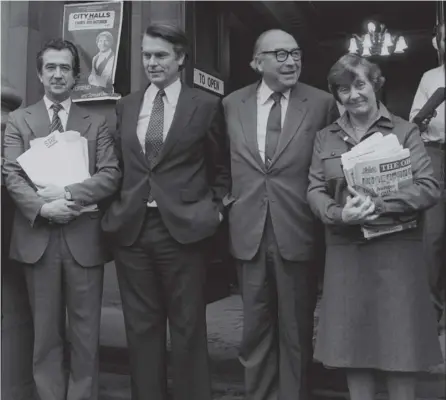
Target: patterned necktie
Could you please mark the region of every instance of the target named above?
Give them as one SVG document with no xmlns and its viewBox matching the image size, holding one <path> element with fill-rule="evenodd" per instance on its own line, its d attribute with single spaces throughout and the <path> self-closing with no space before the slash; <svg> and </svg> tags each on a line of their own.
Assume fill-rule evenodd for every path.
<svg viewBox="0 0 446 400">
<path fill-rule="evenodd" d="M 280 92 L 275 92 L 269 97 L 273 99 L 274 103 L 270 111 L 269 116 L 267 122 L 266 134 L 265 157 L 265 164 L 267 168 L 269 168 L 277 147 L 281 131 L 281 104 L 280 102 L 282 95 Z"/>
<path fill-rule="evenodd" d="M 58 114 L 60 110 L 62 110 L 65 108 L 59 103 L 53 103 L 50 108 L 53 110 L 53 116 L 50 129 L 50 132 L 56 131 L 62 132 L 64 131 L 62 123 Z"/>
<path fill-rule="evenodd" d="M 164 90 L 160 89 L 158 92 L 154 100 L 151 114 L 148 127 L 145 138 L 145 153 L 146 157 L 149 162 L 150 166 L 152 166 L 161 149 L 163 145 L 163 138 L 164 116 L 164 106 L 163 97 L 165 94 Z"/>
<path fill-rule="evenodd" d="M 160 89 L 157 93 L 153 103 L 153 106 L 145 139 L 145 154 L 151 168 L 155 160 L 161 150 L 163 143 L 164 114 L 164 106 L 163 97 L 165 94 L 164 90 Z M 154 201 L 149 190 L 149 192 L 149 202 Z"/>
</svg>

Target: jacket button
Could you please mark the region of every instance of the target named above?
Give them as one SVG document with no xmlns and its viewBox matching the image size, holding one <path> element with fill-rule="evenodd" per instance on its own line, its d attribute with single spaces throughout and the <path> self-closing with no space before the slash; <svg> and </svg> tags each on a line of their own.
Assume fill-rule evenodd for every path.
<svg viewBox="0 0 446 400">
<path fill-rule="evenodd" d="M 336 154 L 336 152 L 331 152 L 331 156 L 335 156 Z"/>
<path fill-rule="evenodd" d="M 143 198 L 142 200 L 145 205 L 148 201 L 148 198 Z"/>
</svg>

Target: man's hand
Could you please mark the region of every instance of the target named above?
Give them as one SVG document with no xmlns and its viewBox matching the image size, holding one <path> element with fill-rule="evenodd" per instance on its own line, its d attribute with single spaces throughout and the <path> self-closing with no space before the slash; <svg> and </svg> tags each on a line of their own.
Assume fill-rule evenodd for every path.
<svg viewBox="0 0 446 400">
<path fill-rule="evenodd" d="M 60 224 L 65 224 L 69 222 L 81 214 L 79 210 L 76 209 L 76 203 L 72 201 L 68 201 L 64 199 L 59 199 L 47 203 L 43 205 L 40 211 L 40 215 L 45 218 L 53 222 Z"/>
<path fill-rule="evenodd" d="M 347 201 L 342 211 L 342 219 L 344 223 L 351 224 L 363 224 L 361 223 L 372 221 L 379 217 L 375 213 L 375 205 L 369 196 L 365 196 L 357 192 L 352 188 L 348 187 L 349 190 L 352 196 L 348 196 Z"/>
<path fill-rule="evenodd" d="M 57 185 L 48 185 L 43 188 L 38 190 L 37 193 L 41 198 L 47 202 L 51 202 L 55 200 L 61 199 L 65 199 L 65 191 L 63 187 L 55 186 Z"/>
<path fill-rule="evenodd" d="M 437 116 L 437 113 L 435 109 L 431 114 L 430 114 L 421 122 L 419 126 L 420 132 L 425 132 L 427 129 L 431 121 L 431 119 Z"/>
</svg>

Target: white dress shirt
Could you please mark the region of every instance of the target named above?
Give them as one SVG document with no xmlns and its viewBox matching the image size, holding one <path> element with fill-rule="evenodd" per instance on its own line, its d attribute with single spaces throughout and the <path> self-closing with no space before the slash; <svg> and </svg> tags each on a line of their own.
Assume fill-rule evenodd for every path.
<svg viewBox="0 0 446 400">
<path fill-rule="evenodd" d="M 263 80 L 262 81 L 257 91 L 257 142 L 260 155 L 263 161 L 265 161 L 266 131 L 268 118 L 270 111 L 275 101 L 270 97 L 273 92 Z M 284 92 L 281 98 L 281 126 L 283 127 L 287 109 L 289 104 L 290 90 Z"/>
<path fill-rule="evenodd" d="M 61 121 L 63 127 L 65 132 L 67 129 L 67 123 L 72 101 L 70 97 L 60 103 L 63 107 L 64 108 L 59 111 L 58 115 Z M 51 107 L 54 103 L 45 95 L 43 98 L 45 105 L 47 109 L 50 121 L 50 123 L 52 122 L 54 111 Z"/>
<path fill-rule="evenodd" d="M 155 85 L 151 84 L 147 89 L 144 95 L 143 104 L 142 102 L 137 124 L 137 135 L 143 151 L 145 152 L 145 139 L 153 107 L 154 100 L 159 90 Z M 163 141 L 165 141 L 172 122 L 181 89 L 181 81 L 178 79 L 164 89 L 165 93 L 165 96 L 163 96 L 164 110 L 163 137 Z"/>
<path fill-rule="evenodd" d="M 159 90 L 157 86 L 152 83 L 147 89 L 144 95 L 143 104 L 142 102 L 137 124 L 137 136 L 144 153 L 145 151 L 145 139 L 153 107 L 154 100 Z M 177 104 L 181 89 L 181 82 L 178 78 L 177 80 L 165 88 L 164 89 L 165 95 L 163 96 L 164 110 L 163 137 L 163 141 L 165 141 L 172 122 Z M 155 201 L 148 203 L 148 207 L 155 207 L 157 206 Z"/>
<path fill-rule="evenodd" d="M 445 68 L 443 64 L 442 66 L 432 69 L 424 73 L 422 77 L 415 95 L 410 115 L 410 119 L 411 121 L 426 103 L 436 90 L 441 87 L 445 87 Z M 439 142 L 444 143 L 445 141 L 445 104 L 444 102 L 436 109 L 437 115 L 431 119 L 426 131 L 421 134 L 423 141 Z"/>
</svg>

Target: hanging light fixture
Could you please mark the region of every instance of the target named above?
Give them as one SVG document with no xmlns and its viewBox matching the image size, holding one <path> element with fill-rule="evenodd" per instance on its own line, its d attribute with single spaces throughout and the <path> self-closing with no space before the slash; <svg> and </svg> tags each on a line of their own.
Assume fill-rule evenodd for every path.
<svg viewBox="0 0 446 400">
<path fill-rule="evenodd" d="M 357 53 L 363 56 L 368 57 L 373 55 L 388 56 L 394 53 L 403 53 L 408 47 L 404 37 L 400 35 L 391 35 L 388 31 L 384 24 L 373 21 L 369 21 L 367 24 L 367 32 L 360 36 L 355 34 L 350 38 L 348 51 L 351 53 Z"/>
</svg>

